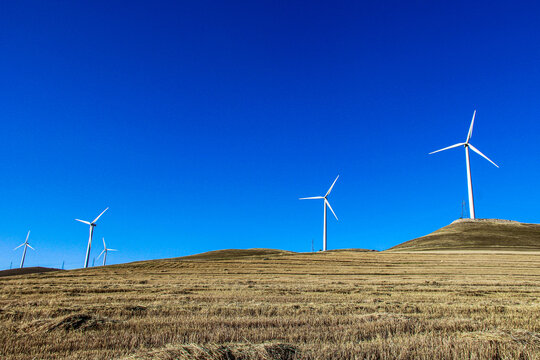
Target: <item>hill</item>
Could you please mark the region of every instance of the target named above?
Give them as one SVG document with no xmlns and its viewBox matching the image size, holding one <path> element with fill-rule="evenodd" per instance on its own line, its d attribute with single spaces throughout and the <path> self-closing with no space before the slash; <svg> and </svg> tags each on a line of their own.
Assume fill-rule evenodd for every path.
<svg viewBox="0 0 540 360">
<path fill-rule="evenodd" d="M 41 273 L 55 271 L 62 271 L 59 269 L 54 268 L 38 267 L 29 267 L 20 269 L 22 268 L 4 270 L 0 271 L 0 277 L 9 276 L 23 275 L 30 274 Z"/>
<path fill-rule="evenodd" d="M 239 258 L 246 257 L 252 257 L 272 255 L 293 254 L 293 252 L 281 250 L 271 249 L 259 249 L 256 248 L 252 249 L 228 249 L 211 251 L 203 253 L 177 258 L 180 260 L 223 260 Z"/>
<path fill-rule="evenodd" d="M 491 251 L 540 251 L 540 224 L 530 224 L 514 221 L 494 219 L 459 219 L 444 227 L 428 235 L 408 241 L 393 247 L 386 251 L 452 251 L 473 250 L 480 251 L 484 250 Z"/>
</svg>

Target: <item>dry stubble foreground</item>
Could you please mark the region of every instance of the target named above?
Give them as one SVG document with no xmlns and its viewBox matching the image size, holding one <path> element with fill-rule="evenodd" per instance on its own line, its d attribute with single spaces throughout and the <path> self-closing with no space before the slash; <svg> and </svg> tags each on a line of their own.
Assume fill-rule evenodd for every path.
<svg viewBox="0 0 540 360">
<path fill-rule="evenodd" d="M 342 251 L 312 254 L 300 254 L 272 251 L 225 251 L 206 255 L 70 271 L 0 278 L 0 359 L 364 359 L 540 359 L 540 254 L 415 254 Z"/>
</svg>

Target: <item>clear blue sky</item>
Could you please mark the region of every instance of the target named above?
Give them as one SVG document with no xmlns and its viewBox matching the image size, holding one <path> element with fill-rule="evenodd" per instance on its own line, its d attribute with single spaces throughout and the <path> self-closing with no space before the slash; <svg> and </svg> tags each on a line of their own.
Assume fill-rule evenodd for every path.
<svg viewBox="0 0 540 360">
<path fill-rule="evenodd" d="M 38 252 L 28 251 L 27 266 L 82 267 L 89 228 L 73 219 L 93 220 L 106 206 L 111 206 L 96 228 L 91 259 L 101 252 L 101 236 L 120 252 L 109 255 L 110 263 L 180 256 L 216 249 L 261 247 L 310 252 L 312 238 L 317 250 L 322 247 L 322 202 L 297 200 L 301 197 L 323 195 L 337 174 L 341 175 L 329 199 L 340 220 L 329 218 L 328 248 L 368 248 L 381 250 L 442 227 L 460 216 L 462 200 L 467 196 L 464 150 L 456 149 L 430 156 L 429 152 L 464 140 L 474 108 L 477 114 L 472 143 L 502 167 L 498 169 L 474 153 L 471 159 L 477 216 L 540 223 L 540 149 L 540 8 L 537 2 L 457 1 L 438 2 L 298 1 L 212 1 L 130 2 L 4 1 L 0 8 L 0 269 L 19 264 L 21 252 L 12 249 L 24 241 L 27 230 L 32 230 L 30 241 Z"/>
</svg>

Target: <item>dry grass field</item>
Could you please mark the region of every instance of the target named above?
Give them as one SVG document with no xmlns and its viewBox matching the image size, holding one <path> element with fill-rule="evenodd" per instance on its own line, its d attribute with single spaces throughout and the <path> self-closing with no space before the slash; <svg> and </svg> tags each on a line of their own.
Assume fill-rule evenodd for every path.
<svg viewBox="0 0 540 360">
<path fill-rule="evenodd" d="M 343 251 L 309 254 L 300 254 L 268 250 L 234 251 L 230 250 L 184 258 L 160 260 L 86 269 L 4 277 L 0 278 L 0 359 L 320 359 L 540 359 L 540 253 L 507 254 L 487 253 L 451 254 Z"/>
</svg>

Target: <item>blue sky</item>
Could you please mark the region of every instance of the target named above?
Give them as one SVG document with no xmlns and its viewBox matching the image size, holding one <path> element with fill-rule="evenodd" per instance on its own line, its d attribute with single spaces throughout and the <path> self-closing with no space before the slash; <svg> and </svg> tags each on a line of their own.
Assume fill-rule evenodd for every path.
<svg viewBox="0 0 540 360">
<path fill-rule="evenodd" d="M 89 228 L 73 219 L 93 220 L 106 206 L 111 206 L 96 228 L 91 259 L 101 252 L 101 237 L 120 252 L 109 255 L 110 263 L 179 256 L 217 249 L 261 247 L 303 251 L 322 248 L 322 202 L 299 201 L 298 197 L 323 195 L 337 175 L 341 175 L 329 199 L 340 220 L 329 218 L 327 247 L 384 249 L 435 230 L 460 217 L 462 200 L 467 196 L 464 150 L 456 149 L 430 156 L 428 152 L 465 140 L 473 109 L 478 109 L 472 143 L 500 166 L 499 170 L 474 153 L 471 160 L 477 217 L 508 219 L 539 223 L 540 9 L 536 2 L 365 2 L 185 1 L 163 2 L 93 2 L 19 1 L 0 4 L 0 165 L 0 269 L 18 265 L 21 253 L 13 251 L 31 229 L 30 243 L 38 250 L 27 254 L 26 266 L 82 267 Z"/>
</svg>

